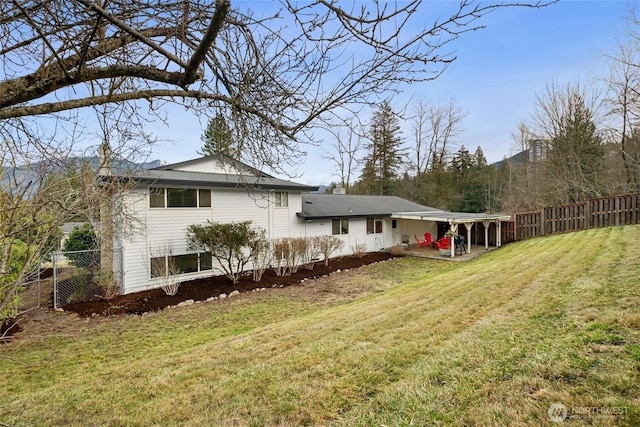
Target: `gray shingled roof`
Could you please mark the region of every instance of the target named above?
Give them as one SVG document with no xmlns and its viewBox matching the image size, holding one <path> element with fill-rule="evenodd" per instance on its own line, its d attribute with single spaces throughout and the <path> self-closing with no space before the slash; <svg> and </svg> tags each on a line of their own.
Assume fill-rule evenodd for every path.
<svg viewBox="0 0 640 427">
<path fill-rule="evenodd" d="M 120 175 L 108 176 L 100 176 L 99 179 L 106 181 L 115 179 L 120 181 L 162 186 L 181 186 L 227 188 L 249 188 L 275 190 L 289 190 L 305 192 L 317 191 L 319 187 L 302 184 L 273 177 L 241 162 L 224 155 L 208 156 L 177 163 L 160 166 L 152 169 L 134 171 Z M 178 170 L 182 167 L 208 161 L 213 157 L 217 158 L 226 163 L 231 163 L 239 173 L 235 174 L 215 173 Z"/>
<path fill-rule="evenodd" d="M 396 212 L 440 212 L 440 210 L 414 203 L 396 196 L 341 195 L 325 194 L 302 194 L 302 212 L 298 213 L 298 216 L 305 219 L 323 219 L 343 217 L 362 217 L 371 216 L 382 217 L 389 216 Z"/>
<path fill-rule="evenodd" d="M 129 176 L 119 178 L 128 181 L 132 181 L 143 184 L 160 185 L 201 186 L 213 187 L 244 188 L 249 187 L 254 188 L 283 190 L 316 191 L 318 187 L 301 184 L 268 176 L 233 175 L 227 174 L 194 172 L 190 171 L 164 170 L 162 169 L 153 169 L 151 170 L 139 171 Z"/>
</svg>

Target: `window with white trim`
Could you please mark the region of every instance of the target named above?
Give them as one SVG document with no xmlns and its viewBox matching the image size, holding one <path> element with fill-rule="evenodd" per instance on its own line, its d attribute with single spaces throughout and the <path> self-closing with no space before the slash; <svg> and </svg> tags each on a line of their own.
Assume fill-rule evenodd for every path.
<svg viewBox="0 0 640 427">
<path fill-rule="evenodd" d="M 369 234 L 378 234 L 382 233 L 382 219 L 378 218 L 366 218 L 366 233 Z"/>
<path fill-rule="evenodd" d="M 150 208 L 184 208 L 211 207 L 211 189 L 181 188 L 171 188 L 151 187 L 149 190 L 149 204 Z"/>
<path fill-rule="evenodd" d="M 275 203 L 275 207 L 287 207 L 289 206 L 288 199 L 288 192 L 278 192 L 278 191 L 274 193 Z"/>
<path fill-rule="evenodd" d="M 342 219 L 333 219 L 332 222 L 332 234 L 335 235 L 344 235 L 349 234 L 349 222 L 348 218 L 344 218 Z"/>
</svg>

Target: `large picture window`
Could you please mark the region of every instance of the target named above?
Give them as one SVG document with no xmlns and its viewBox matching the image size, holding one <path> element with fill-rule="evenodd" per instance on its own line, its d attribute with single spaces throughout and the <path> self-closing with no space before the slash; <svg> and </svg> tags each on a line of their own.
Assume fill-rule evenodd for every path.
<svg viewBox="0 0 640 427">
<path fill-rule="evenodd" d="M 349 233 L 349 223 L 348 219 L 344 218 L 345 219 L 336 219 L 332 220 L 332 234 L 335 235 L 345 235 Z"/>
<path fill-rule="evenodd" d="M 150 208 L 180 208 L 211 207 L 211 189 L 175 188 L 158 188 L 152 187 L 150 190 Z"/>
<path fill-rule="evenodd" d="M 171 188 L 167 188 L 167 207 L 171 208 L 176 207 L 197 207 L 197 190 L 195 189 Z"/>
<path fill-rule="evenodd" d="M 382 219 L 376 218 L 367 218 L 366 221 L 366 233 L 369 234 L 378 234 L 382 233 Z"/>
</svg>

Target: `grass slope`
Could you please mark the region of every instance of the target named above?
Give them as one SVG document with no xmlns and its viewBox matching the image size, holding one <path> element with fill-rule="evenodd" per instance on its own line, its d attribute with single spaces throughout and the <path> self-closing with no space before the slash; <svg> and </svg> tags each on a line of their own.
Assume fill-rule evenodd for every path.
<svg viewBox="0 0 640 427">
<path fill-rule="evenodd" d="M 71 334 L 20 340 L 0 348 L 0 373 L 4 381 L 0 393 L 0 425 L 256 425 L 554 425 L 546 412 L 552 403 L 563 403 L 568 411 L 567 425 L 640 425 L 640 227 L 630 226 L 595 230 L 518 242 L 465 263 L 406 258 L 366 267 L 351 275 L 332 277 L 337 286 L 367 287 L 368 291 L 354 299 L 316 298 L 277 290 L 148 315 L 95 321 Z"/>
</svg>

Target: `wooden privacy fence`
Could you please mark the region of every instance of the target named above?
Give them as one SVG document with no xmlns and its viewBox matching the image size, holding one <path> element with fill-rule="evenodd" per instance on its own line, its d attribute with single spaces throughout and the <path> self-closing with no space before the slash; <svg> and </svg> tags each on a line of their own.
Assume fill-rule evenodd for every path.
<svg viewBox="0 0 640 427">
<path fill-rule="evenodd" d="M 541 211 L 515 214 L 513 221 L 503 223 L 503 227 L 511 222 L 514 232 L 513 236 L 503 236 L 503 243 L 538 236 L 610 226 L 616 226 L 636 224 L 640 224 L 640 193 L 614 196 L 590 200 L 583 203 L 545 208 Z"/>
</svg>

